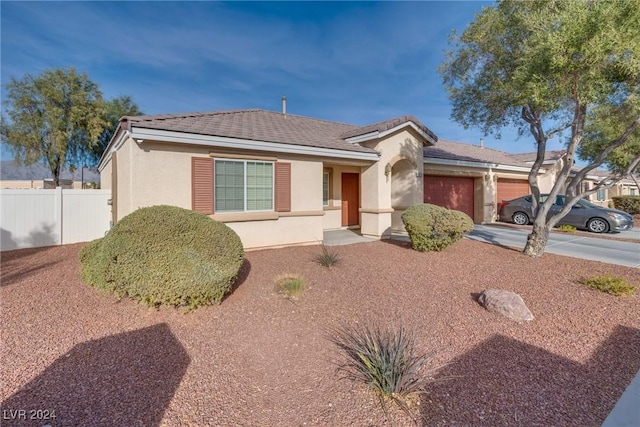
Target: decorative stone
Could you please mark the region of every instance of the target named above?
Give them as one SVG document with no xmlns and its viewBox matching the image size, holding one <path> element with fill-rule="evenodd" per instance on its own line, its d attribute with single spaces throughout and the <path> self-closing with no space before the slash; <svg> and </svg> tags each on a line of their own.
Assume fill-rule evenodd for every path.
<svg viewBox="0 0 640 427">
<path fill-rule="evenodd" d="M 519 294 L 510 291 L 495 289 L 487 289 L 480 294 L 478 301 L 482 306 L 488 310 L 502 315 L 516 321 L 529 321 L 534 319 L 534 317 Z"/>
</svg>

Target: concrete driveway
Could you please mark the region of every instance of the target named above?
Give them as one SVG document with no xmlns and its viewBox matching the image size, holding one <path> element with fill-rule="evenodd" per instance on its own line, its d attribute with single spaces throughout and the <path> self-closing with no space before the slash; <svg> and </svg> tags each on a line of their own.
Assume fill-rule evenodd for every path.
<svg viewBox="0 0 640 427">
<path fill-rule="evenodd" d="M 640 244 L 621 241 L 559 233 L 551 233 L 544 252 L 567 256 L 598 261 L 631 267 L 640 267 Z M 465 237 L 473 240 L 510 247 L 524 248 L 527 236 L 530 232 L 530 228 L 524 229 L 518 229 L 497 225 L 476 225 L 473 230 Z M 633 239 L 640 237 L 640 230 L 636 229 L 612 235 L 621 238 Z"/>
</svg>

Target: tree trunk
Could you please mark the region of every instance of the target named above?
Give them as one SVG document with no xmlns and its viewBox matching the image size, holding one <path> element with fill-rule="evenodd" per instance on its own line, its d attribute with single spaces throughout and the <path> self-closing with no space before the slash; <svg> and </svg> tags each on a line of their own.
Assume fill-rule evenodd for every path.
<svg viewBox="0 0 640 427">
<path fill-rule="evenodd" d="M 523 251 L 523 253 L 529 256 L 534 257 L 539 257 L 543 255 L 547 242 L 549 234 L 549 227 L 537 225 L 534 222 L 532 233 L 527 236 L 527 242 Z"/>
</svg>

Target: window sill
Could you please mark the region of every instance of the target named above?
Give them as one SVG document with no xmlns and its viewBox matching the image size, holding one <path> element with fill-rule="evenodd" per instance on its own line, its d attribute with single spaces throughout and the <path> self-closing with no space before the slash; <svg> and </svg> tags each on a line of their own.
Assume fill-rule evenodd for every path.
<svg viewBox="0 0 640 427">
<path fill-rule="evenodd" d="M 279 216 L 278 212 L 238 212 L 236 213 L 218 213 L 211 216 L 211 218 L 217 221 L 224 222 L 239 222 L 256 221 L 277 220 Z"/>
<path fill-rule="evenodd" d="M 224 223 L 233 222 L 269 221 L 278 220 L 279 218 L 294 217 L 317 216 L 323 216 L 325 211 L 296 211 L 294 212 L 248 212 L 226 213 L 220 213 L 209 216 L 213 219 Z"/>
</svg>

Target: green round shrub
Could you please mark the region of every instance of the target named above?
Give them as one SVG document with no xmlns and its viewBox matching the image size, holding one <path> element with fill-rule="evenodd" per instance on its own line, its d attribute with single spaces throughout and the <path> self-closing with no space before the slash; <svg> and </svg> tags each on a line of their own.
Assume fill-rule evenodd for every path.
<svg viewBox="0 0 640 427">
<path fill-rule="evenodd" d="M 403 213 L 401 217 L 405 227 L 410 237 L 413 249 L 420 251 L 440 251 L 459 240 L 472 230 L 474 226 L 472 219 L 464 213 L 456 210 L 451 210 L 438 206 L 430 204 L 418 204 L 410 207 Z"/>
<path fill-rule="evenodd" d="M 125 217 L 112 228 L 105 237 L 94 241 L 85 246 L 79 254 L 82 278 L 88 284 L 97 288 L 109 290 L 120 296 L 128 296 L 150 306 L 163 305 L 196 307 L 220 302 L 231 289 L 244 259 L 244 252 L 241 240 L 235 232 L 224 224 L 213 220 L 205 215 L 173 206 L 155 206 L 138 209 Z"/>
</svg>

